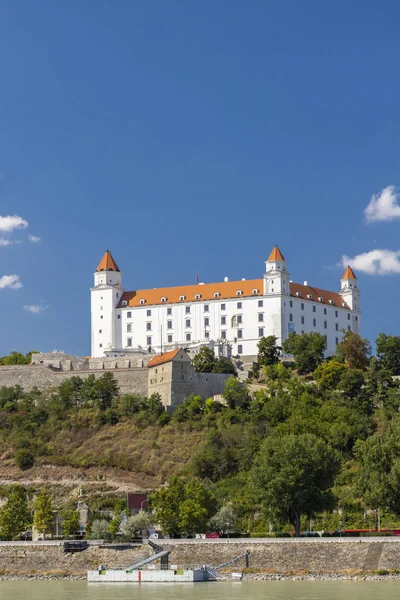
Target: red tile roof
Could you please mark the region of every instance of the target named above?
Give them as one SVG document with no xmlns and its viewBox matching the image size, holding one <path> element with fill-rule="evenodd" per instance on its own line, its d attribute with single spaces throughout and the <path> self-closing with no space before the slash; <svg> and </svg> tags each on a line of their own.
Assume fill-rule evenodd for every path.
<svg viewBox="0 0 400 600">
<path fill-rule="evenodd" d="M 276 245 L 271 252 L 270 257 L 269 255 L 268 261 L 283 261 L 285 260 L 280 250 L 277 245 Z"/>
<path fill-rule="evenodd" d="M 169 362 L 181 351 L 185 351 L 180 348 L 178 348 L 171 351 L 166 352 L 162 354 L 157 355 L 152 358 L 148 364 L 147 367 L 152 367 Z"/>
<path fill-rule="evenodd" d="M 342 278 L 343 280 L 346 279 L 357 279 L 354 273 L 354 272 L 350 266 L 347 266 L 347 267 Z"/>
<path fill-rule="evenodd" d="M 145 305 L 155 305 L 188 302 L 220 300 L 235 298 L 255 296 L 263 297 L 263 279 L 257 279 L 253 280 L 243 280 L 228 282 L 223 282 L 172 287 L 166 288 L 157 288 L 146 290 L 140 290 L 125 292 L 122 296 L 118 308 L 125 307 L 123 303 L 126 302 L 126 308 L 140 306 L 143 299 Z M 302 299 L 318 302 L 325 304 L 333 304 L 328 300 L 332 300 L 334 305 L 338 307 L 343 308 L 344 301 L 338 293 L 300 284 L 290 283 L 290 295 L 296 297 L 296 293 L 300 293 Z M 219 296 L 214 296 L 217 292 Z M 196 295 L 201 296 L 196 299 Z M 307 298 L 308 294 L 312 298 Z M 317 298 L 322 298 L 321 302 Z M 165 298 L 164 302 L 161 298 Z"/>
<path fill-rule="evenodd" d="M 101 271 L 115 271 L 120 272 L 120 270 L 118 266 L 112 256 L 108 249 L 105 253 L 96 270 L 96 272 Z"/>
</svg>

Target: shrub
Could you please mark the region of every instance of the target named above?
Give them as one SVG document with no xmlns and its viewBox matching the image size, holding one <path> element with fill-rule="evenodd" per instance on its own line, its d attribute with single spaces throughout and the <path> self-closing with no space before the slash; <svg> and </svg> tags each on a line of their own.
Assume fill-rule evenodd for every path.
<svg viewBox="0 0 400 600">
<path fill-rule="evenodd" d="M 29 449 L 21 448 L 16 451 L 15 456 L 15 462 L 18 467 L 23 470 L 29 469 L 33 466 L 35 461 L 33 453 Z"/>
<path fill-rule="evenodd" d="M 381 576 L 385 576 L 389 574 L 389 571 L 386 569 L 381 569 L 377 571 L 377 574 Z"/>
</svg>

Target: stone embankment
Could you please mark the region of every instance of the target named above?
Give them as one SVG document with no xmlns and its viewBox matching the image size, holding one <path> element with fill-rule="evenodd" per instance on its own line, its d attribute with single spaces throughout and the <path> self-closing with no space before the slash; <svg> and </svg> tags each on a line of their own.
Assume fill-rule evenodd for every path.
<svg viewBox="0 0 400 600">
<path fill-rule="evenodd" d="M 249 579 L 275 580 L 284 579 L 326 579 L 379 578 L 378 571 L 386 570 L 389 574 L 381 577 L 399 578 L 400 564 L 400 541 L 362 541 L 346 541 L 316 542 L 286 541 L 274 542 L 268 541 L 256 542 L 249 540 L 218 542 L 208 541 L 190 542 L 186 543 L 182 540 L 158 540 L 159 544 L 171 550 L 170 563 L 182 567 L 198 567 L 204 564 L 217 566 L 229 561 L 249 550 L 249 568 L 245 576 Z M 127 568 L 141 558 L 148 556 L 152 553 L 148 546 L 126 549 L 113 549 L 91 546 L 81 553 L 65 554 L 61 545 L 46 546 L 27 543 L 19 545 L 0 544 L 0 578 L 84 578 L 88 569 L 96 568 L 101 564 L 111 568 Z M 225 568 L 225 572 L 243 570 L 245 566 L 243 559 Z"/>
</svg>

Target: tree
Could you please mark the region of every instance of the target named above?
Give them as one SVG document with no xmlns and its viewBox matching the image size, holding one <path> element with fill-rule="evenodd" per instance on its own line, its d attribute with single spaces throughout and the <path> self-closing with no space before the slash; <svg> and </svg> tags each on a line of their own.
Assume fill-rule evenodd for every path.
<svg viewBox="0 0 400 600">
<path fill-rule="evenodd" d="M 169 482 L 167 486 L 155 492 L 151 497 L 151 505 L 155 512 L 155 521 L 161 525 L 162 529 L 172 537 L 176 537 L 184 533 L 201 532 L 206 531 L 208 521 L 212 517 L 216 510 L 216 500 L 212 493 L 201 481 L 194 479 L 189 479 L 185 480 L 174 476 Z"/>
<path fill-rule="evenodd" d="M 90 539 L 101 540 L 107 537 L 110 522 L 105 519 L 95 519 L 91 524 L 89 537 Z"/>
<path fill-rule="evenodd" d="M 255 499 L 261 503 L 269 517 L 275 517 L 287 519 L 294 525 L 296 537 L 300 534 L 300 522 L 302 514 L 309 516 L 313 513 L 333 506 L 333 496 L 331 490 L 335 477 L 339 470 L 340 464 L 336 454 L 330 446 L 313 434 L 304 434 L 300 435 L 289 435 L 282 437 L 270 437 L 266 438 L 250 474 L 250 480 Z"/>
<path fill-rule="evenodd" d="M 342 376 L 348 367 L 344 364 L 340 362 L 334 360 L 330 360 L 319 365 L 314 372 L 314 378 L 318 384 L 320 389 L 324 391 L 336 389 L 338 385 Z"/>
<path fill-rule="evenodd" d="M 6 504 L 0 509 L 0 535 L 1 539 L 12 540 L 16 538 L 28 528 L 31 524 L 32 519 L 28 507 L 26 495 L 26 490 L 21 486 L 16 485 L 12 487 L 8 496 Z"/>
<path fill-rule="evenodd" d="M 116 514 L 111 520 L 107 531 L 111 536 L 114 539 L 119 531 L 120 531 L 122 522 L 122 518 L 121 514 Z"/>
<path fill-rule="evenodd" d="M 234 365 L 230 359 L 223 357 L 219 357 L 221 358 L 216 359 L 212 372 L 214 373 L 227 374 L 236 374 L 236 370 Z"/>
<path fill-rule="evenodd" d="M 109 372 L 105 372 L 100 378 L 96 380 L 94 387 L 95 388 L 96 402 L 100 410 L 104 411 L 111 407 L 113 399 L 118 396 L 119 390 L 117 382 L 113 374 Z"/>
<path fill-rule="evenodd" d="M 340 361 L 345 362 L 349 367 L 362 370 L 366 369 L 369 363 L 369 359 L 371 352 L 371 346 L 368 340 L 363 338 L 357 333 L 346 331 L 343 335 L 341 342 L 338 345 L 336 351 L 336 355 Z"/>
<path fill-rule="evenodd" d="M 38 353 L 34 350 L 26 354 L 25 355 L 17 351 L 13 351 L 8 355 L 0 358 L 0 365 L 26 365 L 31 363 L 31 358 L 33 353 Z"/>
<path fill-rule="evenodd" d="M 35 460 L 34 455 L 30 449 L 26 448 L 20 448 L 16 450 L 14 458 L 16 465 L 22 470 L 30 469 L 34 464 Z"/>
<path fill-rule="evenodd" d="M 123 526 L 123 532 L 129 540 L 133 538 L 135 533 L 139 531 L 143 536 L 143 532 L 145 532 L 153 525 L 154 519 L 151 513 L 143 511 L 141 511 L 133 516 L 129 517 Z"/>
<path fill-rule="evenodd" d="M 78 531 L 79 533 L 80 527 L 80 516 L 78 511 L 73 509 L 66 509 L 61 513 L 62 523 L 62 529 L 64 536 L 75 536 Z"/>
<path fill-rule="evenodd" d="M 235 377 L 231 377 L 226 381 L 224 391 L 222 395 L 225 400 L 230 408 L 234 408 L 242 405 L 248 402 L 249 398 L 246 387 L 242 384 Z"/>
<path fill-rule="evenodd" d="M 194 355 L 192 363 L 195 372 L 202 373 L 212 373 L 215 365 L 216 359 L 214 352 L 212 349 L 206 346 L 201 346 L 198 352 Z"/>
<path fill-rule="evenodd" d="M 44 487 L 37 497 L 34 503 L 34 512 L 33 525 L 38 532 L 43 535 L 44 540 L 46 533 L 52 530 L 53 520 L 53 511 L 50 497 L 48 491 Z"/>
<path fill-rule="evenodd" d="M 258 364 L 261 366 L 269 366 L 277 364 L 282 353 L 282 348 L 276 344 L 277 340 L 276 336 L 270 335 L 272 336 L 262 337 L 258 344 Z"/>
<path fill-rule="evenodd" d="M 209 526 L 210 531 L 215 531 L 221 534 L 225 534 L 228 532 L 235 532 L 239 531 L 238 518 L 236 512 L 231 504 L 226 504 L 220 508 L 216 514 L 210 519 Z"/>
<path fill-rule="evenodd" d="M 295 365 L 300 375 L 301 374 L 307 374 L 313 372 L 322 361 L 326 347 L 326 342 L 324 336 L 315 332 L 306 333 L 299 335 L 294 331 L 292 331 L 283 343 L 283 349 L 287 354 L 295 356 Z"/>
<path fill-rule="evenodd" d="M 391 375 L 400 375 L 400 336 L 394 336 L 381 333 L 376 340 L 376 345 L 377 357 L 382 367 L 390 372 Z"/>
</svg>

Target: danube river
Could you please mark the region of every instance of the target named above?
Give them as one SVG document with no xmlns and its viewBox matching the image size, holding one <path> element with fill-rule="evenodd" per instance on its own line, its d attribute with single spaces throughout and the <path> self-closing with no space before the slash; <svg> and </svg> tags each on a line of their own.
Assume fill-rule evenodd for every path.
<svg viewBox="0 0 400 600">
<path fill-rule="evenodd" d="M 90 584 L 79 581 L 0 581 L 0 600 L 127 600 L 131 599 L 148 600 L 290 600 L 399 600 L 400 581 L 390 581 L 296 581 L 273 582 L 261 581 L 226 582 L 215 582 L 191 584 L 144 584 L 140 585 L 130 584 Z"/>
</svg>

